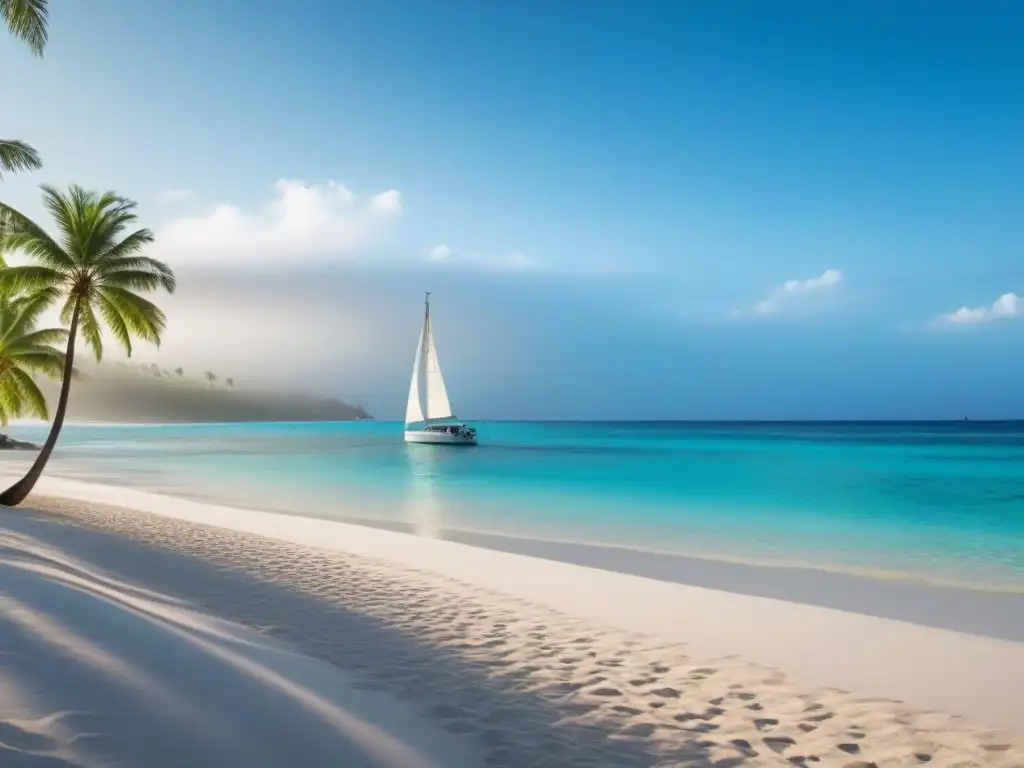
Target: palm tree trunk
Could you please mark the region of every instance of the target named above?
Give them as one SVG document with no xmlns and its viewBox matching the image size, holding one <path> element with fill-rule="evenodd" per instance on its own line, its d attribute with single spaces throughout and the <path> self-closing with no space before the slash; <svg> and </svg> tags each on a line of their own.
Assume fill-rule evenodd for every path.
<svg viewBox="0 0 1024 768">
<path fill-rule="evenodd" d="M 60 396 L 52 425 L 45 443 L 26 475 L 0 495 L 0 505 L 15 506 L 21 503 L 29 494 L 40 477 L 57 442 L 64 420 L 68 404 L 73 368 L 76 335 L 80 314 L 80 299 L 75 304 L 70 325 Z"/>
</svg>

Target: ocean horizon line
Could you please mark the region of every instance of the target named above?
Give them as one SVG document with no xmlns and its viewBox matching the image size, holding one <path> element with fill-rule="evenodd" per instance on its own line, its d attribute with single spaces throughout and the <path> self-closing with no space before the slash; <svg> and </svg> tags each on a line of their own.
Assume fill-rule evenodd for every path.
<svg viewBox="0 0 1024 768">
<path fill-rule="evenodd" d="M 902 425 L 983 425 L 1024 424 L 1024 416 L 1007 418 L 963 419 L 735 419 L 552 419 L 460 418 L 451 421 L 502 424 L 546 424 L 559 425 L 614 424 L 687 425 L 731 425 L 738 426 L 777 425 L 781 426 L 792 425 L 875 425 L 879 426 Z M 405 423 L 402 419 L 365 419 L 321 420 L 317 419 L 295 420 L 205 421 L 133 421 L 65 420 L 65 426 L 93 427 L 116 426 L 146 426 L 153 427 L 166 426 L 183 427 L 188 426 L 274 424 L 286 425 L 333 424 L 374 424 L 401 425 Z M 9 421 L 8 427 L 34 427 L 49 426 L 49 421 L 23 419 Z"/>
</svg>

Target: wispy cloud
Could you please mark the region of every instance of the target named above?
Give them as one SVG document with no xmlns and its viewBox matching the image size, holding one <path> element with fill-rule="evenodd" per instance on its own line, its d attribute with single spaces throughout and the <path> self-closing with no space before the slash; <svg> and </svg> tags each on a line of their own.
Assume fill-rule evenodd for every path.
<svg viewBox="0 0 1024 768">
<path fill-rule="evenodd" d="M 429 262 L 448 264 L 458 264 L 472 266 L 482 269 L 505 271 L 531 271 L 543 268 L 544 264 L 541 260 L 519 251 L 496 255 L 484 255 L 468 253 L 458 253 L 446 244 L 437 244 L 428 251 L 427 257 Z"/>
<path fill-rule="evenodd" d="M 1012 292 L 1001 294 L 991 305 L 975 307 L 962 306 L 953 312 L 941 315 L 933 320 L 933 325 L 965 325 L 989 323 L 993 321 L 1024 317 L 1024 299 Z"/>
<path fill-rule="evenodd" d="M 275 197 L 263 207 L 251 211 L 234 204 L 219 204 L 204 216 L 174 218 L 157 228 L 155 251 L 164 258 L 173 258 L 174 263 L 195 262 L 213 265 L 241 260 L 248 264 L 272 262 L 282 258 L 311 260 L 341 256 L 376 244 L 387 234 L 402 211 L 402 194 L 394 188 L 375 194 L 364 201 L 344 185 L 331 181 L 321 185 L 282 179 L 275 184 Z"/>
<path fill-rule="evenodd" d="M 822 308 L 822 298 L 836 291 L 845 278 L 840 270 L 830 268 L 817 276 L 801 280 L 792 279 L 770 290 L 766 296 L 748 308 L 735 310 L 732 316 L 766 316 L 789 312 L 817 309 Z"/>
<path fill-rule="evenodd" d="M 161 202 L 168 203 L 180 202 L 188 199 L 192 197 L 193 193 L 191 190 L 185 189 L 168 189 L 159 193 L 158 197 Z"/>
</svg>

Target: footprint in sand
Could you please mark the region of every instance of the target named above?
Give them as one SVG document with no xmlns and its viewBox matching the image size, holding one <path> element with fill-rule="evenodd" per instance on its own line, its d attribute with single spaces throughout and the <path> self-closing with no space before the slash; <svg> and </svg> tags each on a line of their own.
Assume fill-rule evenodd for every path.
<svg viewBox="0 0 1024 768">
<path fill-rule="evenodd" d="M 617 705 L 612 707 L 612 710 L 618 713 L 626 715 L 633 716 L 644 714 L 641 710 L 631 707 L 623 705 Z"/>
<path fill-rule="evenodd" d="M 759 754 L 752 746 L 749 741 L 742 739 L 733 739 L 730 743 L 738 749 L 746 757 L 755 757 Z"/>
<path fill-rule="evenodd" d="M 649 723 L 636 723 L 624 728 L 620 733 L 626 736 L 634 736 L 644 738 L 649 737 L 655 733 L 656 729 L 656 725 Z"/>
<path fill-rule="evenodd" d="M 629 681 L 630 685 L 637 687 L 646 685 L 657 682 L 657 678 L 637 678 Z"/>
<path fill-rule="evenodd" d="M 694 720 L 702 720 L 703 716 L 695 713 L 689 712 L 678 714 L 673 716 L 673 719 L 679 722 L 688 722 Z"/>
<path fill-rule="evenodd" d="M 780 754 L 790 747 L 795 745 L 795 741 L 793 738 L 785 736 L 770 736 L 764 738 L 762 742 L 776 753 Z"/>
<path fill-rule="evenodd" d="M 658 689 L 651 691 L 652 694 L 665 698 L 680 698 L 680 693 L 676 689 L 669 687 Z"/>
</svg>

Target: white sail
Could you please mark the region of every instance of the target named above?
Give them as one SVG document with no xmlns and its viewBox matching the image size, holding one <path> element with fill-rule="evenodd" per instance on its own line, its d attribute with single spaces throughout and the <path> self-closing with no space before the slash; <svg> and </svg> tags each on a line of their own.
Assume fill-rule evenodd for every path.
<svg viewBox="0 0 1024 768">
<path fill-rule="evenodd" d="M 407 405 L 405 421 L 407 425 L 410 424 L 424 421 L 424 416 L 422 411 L 419 387 L 420 369 L 421 359 L 423 348 L 424 334 L 427 329 L 425 325 L 421 333 L 416 353 L 409 394 Z"/>
<path fill-rule="evenodd" d="M 426 408 L 426 420 L 430 421 L 455 418 L 448 397 L 434 342 L 428 315 L 425 327 L 424 352 Z"/>
</svg>

